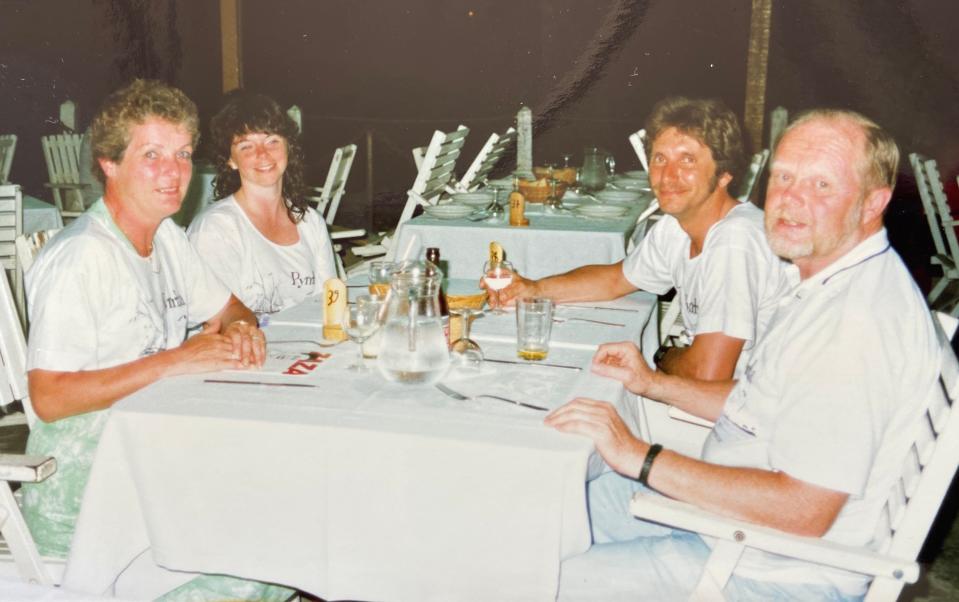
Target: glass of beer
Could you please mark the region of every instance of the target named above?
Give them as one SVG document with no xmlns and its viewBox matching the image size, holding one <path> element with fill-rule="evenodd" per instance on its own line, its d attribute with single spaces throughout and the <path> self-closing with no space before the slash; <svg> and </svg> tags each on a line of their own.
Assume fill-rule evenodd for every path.
<svg viewBox="0 0 959 602">
<path fill-rule="evenodd" d="M 370 294 L 385 298 L 390 289 L 391 275 L 393 267 L 393 262 L 387 261 L 374 261 L 370 263 L 369 274 L 369 290 Z"/>
<path fill-rule="evenodd" d="M 547 298 L 522 298 L 517 301 L 516 308 L 517 330 L 517 351 L 519 358 L 536 361 L 545 359 L 548 354 L 551 329 L 553 318 L 553 301 Z"/>
</svg>

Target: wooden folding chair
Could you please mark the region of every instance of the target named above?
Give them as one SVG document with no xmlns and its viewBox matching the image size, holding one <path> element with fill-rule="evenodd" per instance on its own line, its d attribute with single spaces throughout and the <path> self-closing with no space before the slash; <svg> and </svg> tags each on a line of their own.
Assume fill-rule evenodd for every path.
<svg viewBox="0 0 959 602">
<path fill-rule="evenodd" d="M 8 184 L 11 167 L 16 148 L 17 136 L 13 134 L 0 135 L 0 184 Z"/>
<path fill-rule="evenodd" d="M 935 253 L 930 262 L 941 267 L 943 274 L 936 282 L 926 299 L 932 308 L 947 310 L 954 316 L 959 316 L 959 247 L 954 228 L 959 222 L 953 218 L 942 184 L 936 161 L 915 153 L 910 153 L 909 159 L 912 166 L 934 246 Z"/>
<path fill-rule="evenodd" d="M 703 574 L 690 600 L 723 600 L 722 591 L 745 548 L 753 548 L 791 558 L 873 576 L 865 598 L 867 602 L 896 600 L 905 584 L 915 582 L 919 574 L 918 555 L 959 465 L 959 412 L 954 411 L 959 388 L 959 363 L 939 320 L 935 320 L 942 352 L 940 387 L 935 387 L 923 410 L 917 435 L 904 461 L 900 476 L 891 488 L 877 526 L 874 548 L 847 546 L 812 537 L 803 537 L 741 521 L 714 515 L 695 506 L 660 496 L 654 496 L 640 492 L 635 495 L 630 506 L 632 513 L 641 519 L 693 532 L 716 539 Z"/>
<path fill-rule="evenodd" d="M 484 186 L 489 175 L 506 152 L 516 141 L 516 130 L 510 126 L 502 135 L 492 133 L 457 185 L 457 189 L 464 192 L 471 191 Z"/>
<path fill-rule="evenodd" d="M 81 134 L 62 134 L 41 137 L 41 142 L 48 171 L 49 181 L 46 186 L 52 189 L 55 204 L 66 223 L 82 214 L 87 208 L 87 200 L 85 192 L 89 187 L 82 182 L 79 166 L 82 138 Z"/>
<path fill-rule="evenodd" d="M 446 191 L 446 187 L 454 171 L 456 163 L 470 129 L 462 125 L 452 132 L 435 131 L 424 155 L 412 187 L 408 192 L 407 200 L 393 233 L 404 223 L 412 218 L 414 212 L 417 207 L 435 205 Z M 392 248 L 392 239 L 386 235 L 379 244 L 352 248 L 353 253 L 361 257 L 371 257 L 385 254 L 391 260 L 396 250 Z M 358 264 L 348 271 L 352 274 L 365 270 L 366 264 Z"/>
<path fill-rule="evenodd" d="M 5 578 L 16 577 L 28 582 L 44 585 L 52 585 L 59 582 L 65 564 L 63 560 L 41 558 L 8 482 L 38 482 L 44 480 L 56 471 L 56 461 L 49 457 L 35 457 L 17 454 L 0 454 L 0 533 L 4 539 L 0 543 L 0 576 Z M 36 420 L 29 398 L 26 374 L 26 346 L 11 291 L 5 279 L 0 279 L 0 369 L 0 406 L 7 408 L 16 402 L 22 403 L 27 425 L 31 428 Z"/>
<path fill-rule="evenodd" d="M 764 150 L 753 155 L 748 168 L 744 176 L 743 182 L 739 189 L 739 193 L 736 198 L 741 202 L 748 202 L 765 167 L 770 154 L 769 148 Z"/>
</svg>

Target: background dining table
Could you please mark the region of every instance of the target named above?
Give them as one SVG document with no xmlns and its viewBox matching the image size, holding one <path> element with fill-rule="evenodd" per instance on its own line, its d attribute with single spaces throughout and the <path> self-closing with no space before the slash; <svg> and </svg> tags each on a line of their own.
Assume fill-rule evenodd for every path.
<svg viewBox="0 0 959 602">
<path fill-rule="evenodd" d="M 584 265 L 614 263 L 625 258 L 627 243 L 635 228 L 637 219 L 652 198 L 648 197 L 641 202 L 625 206 L 626 210 L 622 216 L 613 219 L 588 217 L 569 211 L 559 214 L 550 214 L 541 204 L 527 203 L 525 213 L 531 224 L 525 227 L 510 226 L 505 218 L 495 221 L 471 221 L 467 218 L 453 219 L 439 219 L 425 214 L 408 221 L 401 226 L 397 235 L 397 249 L 406 249 L 415 237 L 423 248 L 438 247 L 450 266 L 449 276 L 455 278 L 479 278 L 488 255 L 488 244 L 493 241 L 499 242 L 506 251 L 506 257 L 522 275 L 531 278 L 539 278 L 565 272 Z M 593 204 L 589 198 L 578 198 L 576 204 Z"/>
<path fill-rule="evenodd" d="M 164 379 L 117 403 L 110 411 L 84 498 L 62 586 L 96 594 L 111 591 L 134 598 L 154 596 L 190 578 L 184 571 L 233 575 L 289 585 L 327 599 L 410 600 L 554 600 L 561 560 L 585 551 L 590 543 L 585 484 L 605 469 L 588 438 L 556 432 L 542 424 L 545 413 L 493 399 L 455 400 L 435 387 L 392 384 L 375 372 L 359 375 L 345 370 L 357 351 L 353 342 L 320 348 L 321 304 L 314 299 L 273 316 L 266 330 L 271 358 L 263 371 L 222 373 Z M 488 313 L 476 319 L 472 330 L 488 359 L 480 373 L 449 373 L 442 382 L 467 397 L 492 394 L 555 408 L 578 394 L 610 401 L 636 430 L 637 402 L 618 382 L 592 375 L 588 365 L 599 342 L 630 339 L 656 351 L 655 296 L 637 292 L 614 302 L 559 306 L 548 359 L 538 364 L 516 359 L 514 313 Z M 282 374 L 282 368 L 312 352 L 322 353 L 317 364 L 298 375 Z"/>
</svg>

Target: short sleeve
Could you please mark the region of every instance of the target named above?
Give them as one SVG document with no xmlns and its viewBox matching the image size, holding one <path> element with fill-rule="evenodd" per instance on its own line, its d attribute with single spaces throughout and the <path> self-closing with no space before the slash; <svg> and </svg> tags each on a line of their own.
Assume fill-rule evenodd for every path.
<svg viewBox="0 0 959 602">
<path fill-rule="evenodd" d="M 242 285 L 243 263 L 242 235 L 237 220 L 224 211 L 217 211 L 215 206 L 194 220 L 188 230 L 189 240 L 197 256 L 206 264 L 216 277 L 232 291 L 239 291 Z"/>
<path fill-rule="evenodd" d="M 179 263 L 189 310 L 189 319 L 192 325 L 202 323 L 215 315 L 226 306 L 231 294 L 230 290 L 200 255 L 181 230 L 170 221 L 163 222 L 168 228 L 168 234 L 174 255 Z"/>
<path fill-rule="evenodd" d="M 695 334 L 720 332 L 728 336 L 753 342 L 756 337 L 756 317 L 759 312 L 762 281 L 768 271 L 762 264 L 766 261 L 763 253 L 747 237 L 733 240 L 735 232 L 727 231 L 720 233 L 719 240 L 710 241 L 710 252 L 702 254 L 700 270 L 702 280 L 699 295 L 699 311 Z"/>
<path fill-rule="evenodd" d="M 636 287 L 655 294 L 664 294 L 675 286 L 675 276 L 673 270 L 677 252 L 681 255 L 683 247 L 688 239 L 672 216 L 664 216 L 654 225 L 632 253 L 623 261 L 623 273 L 625 278 Z"/>
<path fill-rule="evenodd" d="M 97 349 L 98 325 L 96 309 L 109 310 L 110 299 L 97 294 L 106 289 L 95 268 L 97 261 L 96 250 L 64 242 L 59 247 L 41 255 L 27 275 L 27 293 L 31 323 L 27 359 L 27 369 L 42 369 L 60 371 L 78 371 L 96 366 L 97 359 L 91 351 Z"/>
</svg>

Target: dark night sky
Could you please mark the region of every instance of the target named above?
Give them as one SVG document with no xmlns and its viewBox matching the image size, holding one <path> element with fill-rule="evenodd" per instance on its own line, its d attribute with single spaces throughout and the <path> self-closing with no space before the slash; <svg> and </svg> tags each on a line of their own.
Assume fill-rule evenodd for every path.
<svg viewBox="0 0 959 602">
<path fill-rule="evenodd" d="M 244 0 L 242 29 L 245 87 L 273 94 L 282 104 L 300 104 L 305 116 L 305 145 L 317 182 L 323 177 L 333 148 L 354 141 L 362 148 L 347 190 L 366 203 L 364 146 L 367 132 L 373 132 L 374 211 L 378 222 L 391 219 L 390 195 L 402 194 L 415 177 L 409 149 L 426 143 L 433 129 L 466 124 L 473 130 L 463 157 L 473 156 L 490 132 L 505 130 L 522 102 L 539 111 L 558 106 L 553 119 L 536 133 L 534 154 L 541 163 L 594 144 L 607 147 L 627 169 L 637 162 L 625 138 L 639 127 L 654 102 L 665 95 L 717 96 L 742 113 L 750 10 L 749 0 L 473 0 L 324 0 Z M 57 106 L 68 97 L 79 101 L 82 126 L 105 94 L 135 76 L 159 77 L 178 85 L 197 101 L 205 120 L 215 110 L 220 94 L 219 12 L 217 0 L 0 0 L 0 133 L 17 133 L 20 139 L 11 177 L 36 196 L 46 196 L 39 135 L 57 132 Z M 955 58 L 953 30 L 959 19 L 959 3 L 949 0 L 774 1 L 766 109 L 782 104 L 792 112 L 814 106 L 842 106 L 860 110 L 891 130 L 906 153 L 918 150 L 938 159 L 952 196 L 959 167 L 959 62 Z M 910 263 L 927 261 L 929 244 L 906 161 L 899 170 L 903 176 L 888 219 L 894 242 Z M 627 9 L 633 16 L 624 38 L 590 62 L 588 52 L 609 33 L 609 14 Z M 578 94 L 570 94 L 570 81 L 586 82 Z"/>
</svg>

